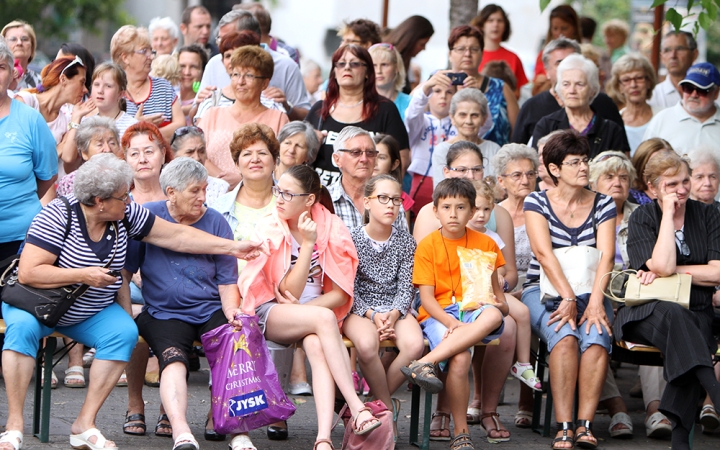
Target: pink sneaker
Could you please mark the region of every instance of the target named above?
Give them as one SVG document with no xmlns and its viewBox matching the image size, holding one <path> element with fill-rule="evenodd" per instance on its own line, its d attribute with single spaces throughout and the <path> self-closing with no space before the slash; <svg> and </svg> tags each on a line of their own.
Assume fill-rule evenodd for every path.
<svg viewBox="0 0 720 450">
<path fill-rule="evenodd" d="M 354 390 L 357 392 L 359 392 L 360 386 L 360 379 L 359 375 L 355 370 L 354 372 L 353 370 L 352 375 L 354 386 Z"/>
<path fill-rule="evenodd" d="M 362 382 L 361 380 L 362 386 L 362 395 L 366 396 L 369 395 L 370 391 L 370 389 L 366 381 L 363 376 Z"/>
</svg>

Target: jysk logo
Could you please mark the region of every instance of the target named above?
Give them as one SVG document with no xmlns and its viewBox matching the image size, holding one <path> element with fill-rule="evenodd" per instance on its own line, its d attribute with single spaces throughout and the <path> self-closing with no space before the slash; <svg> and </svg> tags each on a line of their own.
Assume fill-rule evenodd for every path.
<svg viewBox="0 0 720 450">
<path fill-rule="evenodd" d="M 266 397 L 264 391 L 261 390 L 253 392 L 240 396 L 234 397 L 229 400 L 229 413 L 230 417 L 240 417 L 268 408 Z"/>
</svg>

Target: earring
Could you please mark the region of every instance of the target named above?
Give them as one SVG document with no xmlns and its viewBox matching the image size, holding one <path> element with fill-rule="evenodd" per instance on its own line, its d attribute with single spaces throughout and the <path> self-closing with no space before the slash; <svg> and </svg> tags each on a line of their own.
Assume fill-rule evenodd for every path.
<svg viewBox="0 0 720 450">
<path fill-rule="evenodd" d="M 104 209 L 101 205 L 100 210 L 100 212 L 103 212 Z"/>
</svg>

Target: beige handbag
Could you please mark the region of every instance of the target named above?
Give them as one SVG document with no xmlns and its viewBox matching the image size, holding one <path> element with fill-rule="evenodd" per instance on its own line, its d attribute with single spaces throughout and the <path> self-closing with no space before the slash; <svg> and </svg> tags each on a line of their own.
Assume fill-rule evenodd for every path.
<svg viewBox="0 0 720 450">
<path fill-rule="evenodd" d="M 576 296 L 582 294 L 591 293 L 594 285 L 597 269 L 602 256 L 602 251 L 590 246 L 580 245 L 554 249 L 553 253 L 560 264 L 562 271 Z M 559 297 L 560 295 L 547 277 L 541 264 L 540 269 L 540 294 L 541 302 L 547 294 L 552 297 Z"/>
<path fill-rule="evenodd" d="M 610 281 L 604 293 L 607 297 L 613 300 L 624 304 L 628 306 L 638 306 L 653 301 L 664 301 L 677 303 L 684 308 L 689 309 L 692 276 L 688 274 L 674 274 L 670 276 L 657 278 L 651 283 L 647 285 L 641 284 L 639 279 L 635 270 L 627 270 L 623 271 L 612 271 L 602 277 L 610 275 Z M 616 295 L 616 289 L 610 289 L 611 286 L 617 286 L 616 279 L 619 277 L 627 277 L 627 281 L 621 282 L 624 289 L 624 296 L 622 296 L 622 290 Z"/>
</svg>

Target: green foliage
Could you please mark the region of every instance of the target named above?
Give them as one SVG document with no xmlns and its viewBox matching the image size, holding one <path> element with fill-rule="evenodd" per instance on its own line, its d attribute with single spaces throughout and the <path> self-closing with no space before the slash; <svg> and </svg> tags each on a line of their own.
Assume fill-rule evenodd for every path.
<svg viewBox="0 0 720 450">
<path fill-rule="evenodd" d="M 100 24 L 105 21 L 117 22 L 126 17 L 121 11 L 123 0 L 3 0 L 2 13 L 6 23 L 16 19 L 24 20 L 33 26 L 38 34 L 44 37 L 56 37 L 62 39 L 67 37 L 68 33 L 79 28 L 98 33 Z"/>
</svg>

